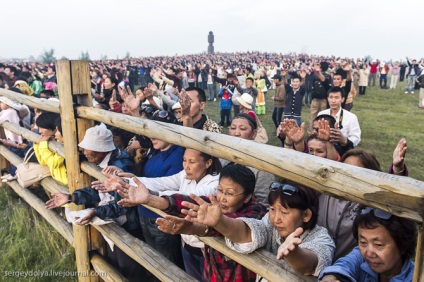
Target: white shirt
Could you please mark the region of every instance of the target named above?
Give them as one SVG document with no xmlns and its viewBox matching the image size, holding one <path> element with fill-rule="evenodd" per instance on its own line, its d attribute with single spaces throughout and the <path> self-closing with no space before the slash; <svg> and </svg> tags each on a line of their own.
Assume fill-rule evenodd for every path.
<svg viewBox="0 0 424 282">
<path fill-rule="evenodd" d="M 0 111 L 0 124 L 7 121 L 14 125 L 19 126 L 20 119 L 17 112 L 18 111 L 13 108 L 8 108 L 8 109 Z M 23 142 L 22 138 L 21 136 L 10 131 L 6 129 L 4 129 L 6 139 L 12 141 L 13 141 L 18 144 L 22 144 Z"/>
<path fill-rule="evenodd" d="M 149 190 L 158 191 L 160 195 L 171 195 L 177 193 L 188 195 L 192 193 L 198 196 L 207 196 L 211 194 L 215 195 L 215 190 L 219 183 L 219 175 L 211 175 L 209 174 L 203 177 L 199 182 L 187 179 L 187 175 L 184 170 L 183 170 L 178 173 L 170 176 L 150 178 L 142 177 L 137 177 Z M 182 234 L 181 236 L 184 242 L 191 246 L 199 248 L 203 248 L 205 244 L 192 235 L 186 235 Z M 130 179 L 130 185 L 134 185 L 136 186 L 132 179 Z"/>
<path fill-rule="evenodd" d="M 337 123 L 340 123 L 340 117 L 342 109 L 343 111 L 342 127 L 341 132 L 344 136 L 346 136 L 353 144 L 355 148 L 360 142 L 361 140 L 361 131 L 358 120 L 356 115 L 348 111 L 341 108 L 334 118 L 335 118 Z M 330 115 L 330 109 L 326 109 L 318 113 L 318 116 L 325 114 Z"/>
</svg>

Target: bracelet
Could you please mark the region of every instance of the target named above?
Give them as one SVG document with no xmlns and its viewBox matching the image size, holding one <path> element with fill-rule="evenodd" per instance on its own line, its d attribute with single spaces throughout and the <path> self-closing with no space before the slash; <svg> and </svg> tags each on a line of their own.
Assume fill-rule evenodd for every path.
<svg viewBox="0 0 424 282">
<path fill-rule="evenodd" d="M 294 144 L 286 143 L 285 141 L 285 146 L 287 146 L 292 147 L 293 145 Z"/>
<path fill-rule="evenodd" d="M 206 229 L 203 234 L 199 235 L 200 236 L 206 236 L 209 232 L 209 226 L 206 226 Z"/>
<path fill-rule="evenodd" d="M 405 165 L 404 165 L 402 170 L 398 171 L 396 171 L 394 165 L 393 168 L 393 172 L 396 174 L 400 174 L 404 172 L 405 170 Z"/>
</svg>

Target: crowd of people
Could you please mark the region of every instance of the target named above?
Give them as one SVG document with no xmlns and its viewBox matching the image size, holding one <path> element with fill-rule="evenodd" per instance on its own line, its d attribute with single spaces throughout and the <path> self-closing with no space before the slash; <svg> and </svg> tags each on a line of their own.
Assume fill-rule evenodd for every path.
<svg viewBox="0 0 424 282">
<path fill-rule="evenodd" d="M 89 208 L 73 224 L 88 224 L 95 218 L 112 219 L 136 238 L 142 240 L 199 281 L 256 281 L 255 273 L 201 242 L 196 236 L 223 236 L 228 247 L 237 252 L 248 253 L 263 247 L 285 261 L 296 273 L 316 276 L 321 281 L 412 281 L 414 266 L 412 259 L 416 242 L 414 222 L 361 204 L 317 193 L 308 187 L 283 179 L 279 181 L 270 173 L 217 158 L 206 153 L 172 144 L 159 138 L 149 138 L 98 122 L 94 127 L 88 129 L 83 139 L 78 145 L 82 153 L 81 157 L 99 166 L 108 179 L 92 181 L 92 185 L 69 194 L 53 193 L 45 207 L 49 209 L 65 207 L 71 202 Z M 378 77 L 382 89 L 396 89 L 398 80 L 407 80 L 406 94 L 420 88 L 419 107 L 424 108 L 424 61 L 406 57 L 406 61 L 385 62 L 369 58 L 355 59 L 320 56 L 250 52 L 207 54 L 89 62 L 92 93 L 94 107 L 135 117 L 219 133 L 226 126 L 230 136 L 267 144 L 269 136 L 276 134 L 285 148 L 363 168 L 381 171 L 380 165 L 374 154 L 356 148 L 361 141 L 361 129 L 356 115 L 351 112 L 356 94 L 364 95 Z M 34 144 L 4 128 L 5 138 L 0 141 L 22 158 L 29 148 L 33 148 L 38 162 L 49 167 L 53 179 L 66 186 L 68 182 L 64 158 L 51 151 L 47 142 L 54 140 L 64 143 L 59 115 L 31 108 L 2 95 L 1 100 L 0 124 L 6 121 L 34 131 L 41 135 Z M 0 64 L 0 87 L 25 95 L 56 100 L 60 99 L 54 65 L 31 62 Z M 116 246 L 107 246 L 107 258 L 129 280 L 157 281 L 151 274 Z M 389 173 L 406 177 L 408 173 L 404 160 L 407 147 L 406 139 L 401 139 L 395 148 Z M 220 108 L 220 122 L 215 122 L 204 113 L 206 106 L 218 101 Z M 275 132 L 268 133 L 260 122 L 271 109 Z M 304 106 L 310 106 L 309 129 L 302 120 L 301 113 Z M 168 215 L 163 218 L 142 205 L 147 205 L 165 211 Z M 268 94 L 271 89 L 273 105 L 266 104 Z M 9 170 L 12 180 L 15 171 L 13 167 Z M 387 88 L 387 78 L 392 80 Z"/>
</svg>

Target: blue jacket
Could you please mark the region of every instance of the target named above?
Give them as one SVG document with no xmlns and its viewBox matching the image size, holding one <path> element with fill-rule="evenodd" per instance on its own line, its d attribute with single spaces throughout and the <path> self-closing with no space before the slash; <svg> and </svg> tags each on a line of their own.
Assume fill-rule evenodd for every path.
<svg viewBox="0 0 424 282">
<path fill-rule="evenodd" d="M 232 99 L 233 94 L 230 89 L 225 88 L 221 88 L 217 96 L 221 98 L 220 106 L 221 110 L 228 110 L 232 108 L 232 102 L 231 97 Z"/>
<path fill-rule="evenodd" d="M 182 161 L 183 163 L 184 148 L 176 145 L 174 145 L 166 151 L 155 150 L 149 159 L 146 163 L 143 170 L 143 177 L 161 177 L 174 175 L 183 170 Z M 142 206 L 142 205 L 138 205 L 138 211 L 139 215 L 144 217 L 153 219 L 159 217 L 157 214 Z"/>
<path fill-rule="evenodd" d="M 96 207 L 96 216 L 102 219 L 109 218 L 116 218 L 122 215 L 127 215 L 127 230 L 133 230 L 138 228 L 139 223 L 137 209 L 136 207 L 129 208 L 125 208 L 121 206 L 117 205 L 117 203 L 121 198 L 117 192 L 113 192 L 115 202 L 107 205 L 101 206 Z M 99 201 L 100 203 L 100 198 L 97 190 L 90 187 L 85 187 L 85 188 L 76 190 L 73 194 L 74 198 L 74 203 L 78 205 L 85 205 L 88 207 L 94 207 Z M 123 150 L 116 148 L 112 153 L 108 165 L 112 165 L 116 166 L 120 168 L 125 172 L 132 172 L 134 164 L 129 154 L 124 150 Z"/>
<path fill-rule="evenodd" d="M 321 280 L 323 276 L 332 274 L 339 275 L 353 282 L 378 282 L 378 274 L 371 269 L 371 268 L 365 261 L 361 255 L 358 247 L 355 247 L 348 255 L 337 260 L 333 265 L 326 268 L 322 271 L 318 279 Z M 405 282 L 412 281 L 414 272 L 414 264 L 411 260 L 407 260 L 403 265 L 400 273 L 390 279 L 390 282 Z"/>
</svg>

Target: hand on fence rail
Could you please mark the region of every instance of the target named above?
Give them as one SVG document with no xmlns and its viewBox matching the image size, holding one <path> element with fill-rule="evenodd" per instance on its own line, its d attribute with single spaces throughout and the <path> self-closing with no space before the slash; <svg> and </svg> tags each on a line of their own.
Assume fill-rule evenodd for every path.
<svg viewBox="0 0 424 282">
<path fill-rule="evenodd" d="M 85 225 L 89 223 L 96 215 L 96 211 L 93 209 L 89 211 L 88 212 L 85 216 L 80 218 L 81 217 L 76 217 L 75 220 L 76 218 L 75 224 L 80 225 Z"/>
<path fill-rule="evenodd" d="M 108 176 L 105 174 L 113 175 L 117 175 L 122 172 L 124 172 L 123 170 L 115 166 L 108 166 L 104 168 L 101 172 L 106 176 Z"/>
<path fill-rule="evenodd" d="M 163 232 L 174 235 L 177 234 L 190 234 L 189 230 L 190 228 L 193 224 L 192 223 L 187 221 L 182 218 L 177 217 L 175 216 L 167 215 L 163 218 L 157 218 L 156 221 L 157 226 L 158 224 L 158 229 L 162 231 Z"/>
</svg>

